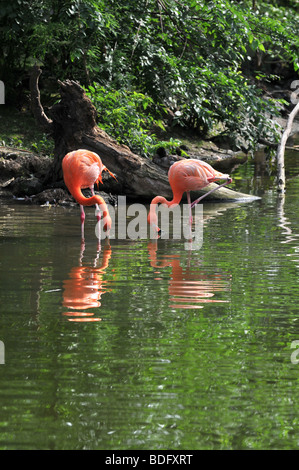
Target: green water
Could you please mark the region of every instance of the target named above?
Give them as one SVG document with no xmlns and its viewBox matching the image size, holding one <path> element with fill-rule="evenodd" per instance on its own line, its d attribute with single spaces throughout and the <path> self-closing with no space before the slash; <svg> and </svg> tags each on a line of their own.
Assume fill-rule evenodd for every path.
<svg viewBox="0 0 299 470">
<path fill-rule="evenodd" d="M 85 247 L 81 245 L 79 208 L 41 207 L 2 203 L 0 207 L 0 337 L 5 349 L 5 363 L 0 365 L 0 449 L 162 449 L 297 449 L 299 444 L 299 363 L 291 360 L 293 341 L 299 340 L 299 220 L 298 216 L 299 170 L 293 164 L 285 198 L 281 199 L 266 178 L 255 176 L 253 163 L 235 173 L 236 188 L 260 194 L 261 200 L 246 204 L 204 203 L 203 246 L 198 250 L 185 250 L 184 240 L 111 240 L 98 247 L 95 229 L 94 209 L 87 210 Z"/>
</svg>

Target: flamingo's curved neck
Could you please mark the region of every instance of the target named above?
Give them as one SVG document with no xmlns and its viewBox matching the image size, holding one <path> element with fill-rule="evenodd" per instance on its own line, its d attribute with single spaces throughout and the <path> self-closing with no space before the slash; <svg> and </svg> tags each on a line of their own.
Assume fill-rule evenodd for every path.
<svg viewBox="0 0 299 470">
<path fill-rule="evenodd" d="M 148 218 L 148 223 L 154 226 L 155 226 L 158 231 L 160 230 L 157 226 L 157 217 L 156 208 L 159 203 L 165 205 L 169 207 L 179 204 L 181 200 L 182 196 L 183 195 L 176 192 L 173 195 L 173 199 L 169 202 L 165 197 L 161 196 L 158 196 L 154 197 L 151 203 Z"/>
<path fill-rule="evenodd" d="M 85 206 L 89 206 L 96 205 L 96 204 L 100 205 L 104 216 L 108 215 L 108 209 L 106 203 L 102 197 L 97 195 L 94 195 L 88 198 L 84 196 L 81 190 L 81 188 L 77 187 L 73 187 L 70 191 L 73 196 L 80 205 Z"/>
<path fill-rule="evenodd" d="M 161 196 L 157 196 L 152 200 L 151 205 L 155 205 L 160 203 L 163 204 L 168 205 L 166 206 L 170 207 L 174 205 L 179 204 L 182 198 L 182 194 L 177 192 L 173 194 L 173 199 L 170 201 L 168 201 L 165 197 Z"/>
</svg>

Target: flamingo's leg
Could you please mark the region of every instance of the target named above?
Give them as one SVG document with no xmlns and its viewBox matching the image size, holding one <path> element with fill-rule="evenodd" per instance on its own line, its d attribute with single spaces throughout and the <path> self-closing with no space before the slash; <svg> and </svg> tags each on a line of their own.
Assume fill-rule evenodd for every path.
<svg viewBox="0 0 299 470">
<path fill-rule="evenodd" d="M 98 204 L 95 204 L 96 208 L 96 215 L 98 222 L 101 220 L 101 214 L 100 209 Z M 93 196 L 95 195 L 94 189 L 92 185 L 90 188 L 90 189 Z"/>
<path fill-rule="evenodd" d="M 209 191 L 205 194 L 200 197 L 191 203 L 191 208 L 192 208 L 197 204 L 205 197 L 210 194 L 222 187 L 226 185 L 231 183 L 231 179 L 229 178 L 228 180 L 221 184 Z"/>
<path fill-rule="evenodd" d="M 84 239 L 84 228 L 85 214 L 84 209 L 82 205 L 80 205 L 80 209 L 81 215 L 80 213 L 81 225 L 81 237 L 83 241 Z"/>
<path fill-rule="evenodd" d="M 187 197 L 189 212 L 189 222 L 191 228 L 193 220 L 192 215 L 192 211 L 191 200 L 190 193 L 189 191 L 185 192 L 187 193 Z"/>
</svg>

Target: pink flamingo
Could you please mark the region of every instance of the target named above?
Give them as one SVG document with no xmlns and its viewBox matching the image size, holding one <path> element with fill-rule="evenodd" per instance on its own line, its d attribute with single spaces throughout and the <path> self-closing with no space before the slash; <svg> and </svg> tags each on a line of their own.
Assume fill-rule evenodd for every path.
<svg viewBox="0 0 299 470">
<path fill-rule="evenodd" d="M 205 197 L 221 187 L 231 183 L 233 181 L 228 174 L 224 174 L 216 170 L 210 165 L 203 161 L 195 159 L 186 159 L 175 162 L 168 171 L 168 178 L 173 194 L 173 199 L 170 201 L 166 200 L 164 196 L 158 196 L 154 197 L 151 203 L 148 218 L 148 223 L 155 227 L 158 232 L 160 230 L 157 224 L 156 206 L 160 203 L 169 207 L 179 204 L 185 191 L 186 192 L 189 209 L 189 222 L 192 223 L 192 208 Z M 199 190 L 209 185 L 210 183 L 224 180 L 224 182 L 211 190 L 191 203 L 190 192 Z"/>
<path fill-rule="evenodd" d="M 102 197 L 94 194 L 94 184 L 99 182 L 103 183 L 102 178 L 102 171 L 108 171 L 111 176 L 116 179 L 115 177 L 102 162 L 100 157 L 95 153 L 84 149 L 80 149 L 69 153 L 63 158 L 62 165 L 64 180 L 67 187 L 74 198 L 80 204 L 81 218 L 81 235 L 84 240 L 84 225 L 85 217 L 84 206 L 89 206 L 96 205 L 98 222 L 101 219 L 100 208 L 102 209 L 104 220 L 104 230 L 109 231 L 111 227 L 112 223 L 106 203 Z M 92 197 L 86 199 L 81 190 L 89 187 L 92 193 Z"/>
</svg>

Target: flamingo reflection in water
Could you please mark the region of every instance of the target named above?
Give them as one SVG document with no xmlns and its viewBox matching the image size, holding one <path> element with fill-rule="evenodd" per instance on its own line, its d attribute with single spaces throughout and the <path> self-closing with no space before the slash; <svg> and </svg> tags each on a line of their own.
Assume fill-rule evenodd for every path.
<svg viewBox="0 0 299 470">
<path fill-rule="evenodd" d="M 159 269 L 167 267 L 171 267 L 172 271 L 169 283 L 170 308 L 181 308 L 186 309 L 203 308 L 203 303 L 225 303 L 229 302 L 228 300 L 214 299 L 215 293 L 223 291 L 229 290 L 230 286 L 230 276 L 218 273 L 210 274 L 203 273 L 200 269 L 187 266 L 183 268 L 180 263 L 180 259 L 179 255 L 165 255 L 160 262 L 157 258 L 157 242 L 153 241 L 148 244 L 148 251 L 151 266 Z M 160 275 L 160 270 L 155 272 Z M 158 276 L 157 281 L 162 280 Z"/>
<path fill-rule="evenodd" d="M 83 266 L 83 254 L 85 250 L 85 245 L 82 241 L 81 246 L 79 266 L 73 267 L 69 274 L 69 279 L 64 281 L 63 306 L 71 310 L 62 314 L 67 317 L 69 321 L 78 322 L 92 322 L 101 321 L 101 318 L 95 317 L 93 313 L 84 311 L 93 308 L 97 308 L 101 306 L 101 296 L 108 291 L 107 286 L 107 281 L 103 279 L 105 272 L 108 267 L 112 252 L 110 245 L 106 245 L 103 250 L 102 264 L 97 268 L 97 264 L 100 256 L 100 244 L 96 256 L 93 266 Z"/>
</svg>

